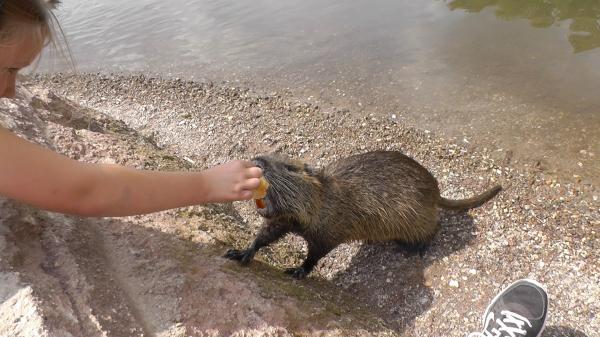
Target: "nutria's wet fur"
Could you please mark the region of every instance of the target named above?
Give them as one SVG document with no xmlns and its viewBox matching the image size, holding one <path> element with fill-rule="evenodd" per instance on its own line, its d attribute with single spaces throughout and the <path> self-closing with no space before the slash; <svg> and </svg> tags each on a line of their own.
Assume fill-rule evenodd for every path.
<svg viewBox="0 0 600 337">
<path fill-rule="evenodd" d="M 259 249 L 272 243 L 289 233 L 294 233 L 303 237 L 308 243 L 308 255 L 302 266 L 287 270 L 296 278 L 302 278 L 310 273 L 320 259 L 341 243 L 358 240 L 373 242 L 382 241 L 395 241 L 407 247 L 422 251 L 434 237 L 439 228 L 438 207 L 459 210 L 477 207 L 494 197 L 502 189 L 499 185 L 475 197 L 462 200 L 451 200 L 441 197 L 437 181 L 430 172 L 410 157 L 396 151 L 376 151 L 348 157 L 317 170 L 304 163 L 290 160 L 273 155 L 257 157 L 254 162 L 263 169 L 265 177 L 270 184 L 265 201 L 267 207 L 259 211 L 265 222 L 251 246 L 244 251 L 230 250 L 225 256 L 245 264 L 249 263 Z"/>
</svg>

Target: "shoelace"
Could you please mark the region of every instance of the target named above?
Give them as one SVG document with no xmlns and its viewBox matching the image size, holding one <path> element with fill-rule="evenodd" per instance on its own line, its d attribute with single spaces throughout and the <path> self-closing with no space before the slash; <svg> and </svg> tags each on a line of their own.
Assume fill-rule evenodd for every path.
<svg viewBox="0 0 600 337">
<path fill-rule="evenodd" d="M 516 313 L 504 309 L 501 313 L 502 317 L 498 318 L 495 322 L 498 325 L 488 330 L 490 326 L 494 321 L 495 317 L 493 312 L 490 312 L 486 318 L 486 324 L 483 332 L 476 332 L 472 333 L 467 337 L 517 337 L 526 335 L 527 331 L 523 328 L 527 325 L 531 329 L 532 325 L 528 319 Z"/>
</svg>

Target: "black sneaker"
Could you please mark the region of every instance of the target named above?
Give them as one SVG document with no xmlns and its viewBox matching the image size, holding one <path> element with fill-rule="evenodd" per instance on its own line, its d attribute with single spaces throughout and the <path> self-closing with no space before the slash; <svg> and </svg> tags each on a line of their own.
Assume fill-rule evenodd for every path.
<svg viewBox="0 0 600 337">
<path fill-rule="evenodd" d="M 548 297 L 546 292 L 540 284 L 532 280 L 524 279 L 515 282 L 497 295 L 488 307 L 483 318 L 483 332 L 470 333 L 469 337 L 539 337 L 544 329 L 547 314 L 548 304 Z"/>
</svg>

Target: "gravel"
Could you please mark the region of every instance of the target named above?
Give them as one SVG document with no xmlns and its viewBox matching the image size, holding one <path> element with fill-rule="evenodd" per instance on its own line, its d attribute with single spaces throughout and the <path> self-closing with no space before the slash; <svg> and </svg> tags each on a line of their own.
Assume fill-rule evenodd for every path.
<svg viewBox="0 0 600 337">
<path fill-rule="evenodd" d="M 399 123 L 401 112 L 392 112 L 388 115 L 362 114 L 297 98 L 290 91 L 258 92 L 226 83 L 201 83 L 137 76 L 83 74 L 73 76 L 49 75 L 33 77 L 27 85 L 33 88 L 44 87 L 81 105 L 120 120 L 163 149 L 185 160 L 195 169 L 205 168 L 234 159 L 249 158 L 261 153 L 281 152 L 319 166 L 349 155 L 375 149 L 400 150 L 418 160 L 438 178 L 444 196 L 455 198 L 467 197 L 497 183 L 505 189 L 495 199 L 480 208 L 464 213 L 443 212 L 441 218 L 442 229 L 424 257 L 406 257 L 391 244 L 368 244 L 356 243 L 342 245 L 323 259 L 312 278 L 325 280 L 356 299 L 359 307 L 367 309 L 383 320 L 388 327 L 407 336 L 464 336 L 479 329 L 481 316 L 491 298 L 506 285 L 517 279 L 526 277 L 538 280 L 547 287 L 552 302 L 545 336 L 597 336 L 600 329 L 600 266 L 599 262 L 600 212 L 600 191 L 590 184 L 558 179 L 541 168 L 509 164 L 510 149 L 488 148 L 465 142 L 454 144 L 426 130 L 415 129 Z M 261 224 L 250 203 L 235 203 L 231 212 L 226 206 L 197 214 L 192 207 L 186 214 L 199 223 L 199 228 L 228 246 L 244 247 Z M 290 236 L 258 255 L 259 259 L 279 269 L 299 263 L 306 250 L 303 240 Z M 210 227 L 201 221 L 207 217 L 222 217 L 218 227 Z"/>
</svg>

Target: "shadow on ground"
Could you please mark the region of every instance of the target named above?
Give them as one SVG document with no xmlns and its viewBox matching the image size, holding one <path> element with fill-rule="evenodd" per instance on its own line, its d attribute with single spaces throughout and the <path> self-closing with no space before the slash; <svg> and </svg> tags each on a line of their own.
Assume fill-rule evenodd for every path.
<svg viewBox="0 0 600 337">
<path fill-rule="evenodd" d="M 67 332 L 74 336 L 124 336 L 128 335 L 199 336 L 218 331 L 219 336 L 238 335 L 249 336 L 272 335 L 291 336 L 297 334 L 309 336 L 318 331 L 334 336 L 396 336 L 371 313 L 358 309 L 351 298 L 326 281 L 292 282 L 278 270 L 259 262 L 254 263 L 252 269 L 243 268 L 219 256 L 224 247 L 174 235 L 174 229 L 183 227 L 186 220 L 163 213 L 125 219 L 82 219 L 38 211 L 10 203 L 3 206 L 3 214 L 14 213 L 0 222 L 0 231 L 10 244 L 11 254 L 9 269 L 18 273 L 21 282 L 30 286 L 38 302 L 37 310 L 45 322 L 42 327 L 55 335 L 63 335 Z M 17 292 L 12 292 L 1 297 L 8 302 Z"/>
<path fill-rule="evenodd" d="M 473 238 L 474 226 L 473 218 L 467 213 L 463 212 L 459 213 L 441 210 L 440 215 L 441 229 L 424 256 L 410 255 L 393 243 L 374 244 L 361 246 L 347 269 L 337 274 L 332 281 L 345 288 L 361 302 L 397 331 L 402 332 L 413 325 L 414 320 L 430 307 L 434 299 L 433 292 L 428 284 L 424 271 L 432 263 L 466 247 Z M 381 291 L 376 289 L 385 289 L 384 296 Z"/>
<path fill-rule="evenodd" d="M 542 334 L 542 337 L 588 337 L 586 334 L 578 330 L 563 326 L 547 326 Z"/>
</svg>

